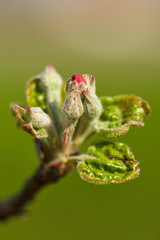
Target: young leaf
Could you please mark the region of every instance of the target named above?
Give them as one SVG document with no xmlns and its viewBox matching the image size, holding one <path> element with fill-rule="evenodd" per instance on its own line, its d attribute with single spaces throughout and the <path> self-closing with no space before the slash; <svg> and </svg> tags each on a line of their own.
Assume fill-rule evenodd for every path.
<svg viewBox="0 0 160 240">
<path fill-rule="evenodd" d="M 83 158 L 82 156 L 82 162 L 81 160 L 78 164 L 78 171 L 81 177 L 85 180 L 92 183 L 98 184 L 121 183 L 135 178 L 138 177 L 139 173 L 139 163 L 135 160 L 130 148 L 129 148 L 126 144 L 122 143 L 102 142 L 89 147 L 88 152 L 88 156 L 85 154 Z"/>
<path fill-rule="evenodd" d="M 103 97 L 101 98 L 101 102 L 103 107 L 103 111 L 100 117 L 95 126 L 95 130 L 98 134 L 103 136 L 108 139 L 115 138 L 122 136 L 127 133 L 131 125 L 132 126 L 143 126 L 143 118 L 145 118 L 150 112 L 151 111 L 149 106 L 147 102 L 136 96 L 132 95 L 119 95 L 121 96 L 111 97 Z"/>
<path fill-rule="evenodd" d="M 40 76 L 35 76 L 37 77 L 34 77 L 27 82 L 26 88 L 26 92 L 27 102 L 29 106 L 34 107 L 41 107 L 41 108 L 44 112 L 48 113 L 47 107 L 46 104 L 46 95 L 41 86 L 41 81 Z"/>
</svg>

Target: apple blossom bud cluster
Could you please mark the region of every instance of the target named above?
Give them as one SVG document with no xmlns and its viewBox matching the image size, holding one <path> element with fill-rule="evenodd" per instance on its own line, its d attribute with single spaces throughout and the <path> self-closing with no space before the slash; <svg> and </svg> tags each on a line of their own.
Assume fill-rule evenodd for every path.
<svg viewBox="0 0 160 240">
<path fill-rule="evenodd" d="M 127 133 L 131 126 L 143 126 L 143 119 L 150 114 L 150 108 L 147 102 L 140 98 L 134 95 L 121 95 L 114 97 L 106 97 L 98 98 L 96 94 L 95 77 L 91 75 L 87 74 L 80 75 L 76 74 L 69 78 L 66 84 L 60 74 L 49 64 L 42 73 L 30 79 L 27 83 L 26 88 L 27 106 L 25 109 L 21 104 L 15 103 L 11 104 L 11 110 L 16 120 L 17 127 L 32 135 L 36 140 L 36 149 L 38 149 L 38 156 L 42 162 L 54 164 L 58 162 L 63 163 L 63 167 L 68 164 L 72 164 L 78 161 L 78 172 L 83 179 L 97 184 L 118 183 L 133 179 L 139 175 L 139 165 L 128 146 L 122 143 L 113 143 L 112 140 L 122 136 Z M 104 138 L 104 141 L 89 147 L 87 154 L 74 155 L 82 144 L 93 134 L 98 137 Z"/>
</svg>

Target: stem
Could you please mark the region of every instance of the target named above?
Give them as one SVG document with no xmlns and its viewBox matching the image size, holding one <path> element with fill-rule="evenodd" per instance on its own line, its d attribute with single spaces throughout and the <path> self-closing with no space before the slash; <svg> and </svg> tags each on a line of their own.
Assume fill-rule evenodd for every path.
<svg viewBox="0 0 160 240">
<path fill-rule="evenodd" d="M 72 162 L 79 161 L 83 161 L 87 159 L 96 159 L 98 158 L 85 154 L 81 154 L 83 155 L 77 155 L 76 157 L 76 155 L 68 157 L 67 159 L 67 163 Z"/>
<path fill-rule="evenodd" d="M 71 147 L 73 139 L 73 135 L 75 131 L 75 128 L 77 124 L 78 120 L 74 121 L 74 122 L 70 124 L 70 126 L 64 128 L 64 130 L 62 140 L 62 145 L 63 151 L 67 152 L 70 147 Z"/>
<path fill-rule="evenodd" d="M 82 145 L 84 141 L 88 138 L 94 133 L 93 129 L 90 128 L 86 130 L 83 134 L 78 137 L 77 136 L 73 143 L 71 148 L 73 153 L 75 151 L 80 147 L 81 143 Z"/>
<path fill-rule="evenodd" d="M 35 173 L 26 183 L 20 192 L 19 192 L 14 196 L 1 203 L 0 204 L 0 221 L 3 221 L 7 219 L 12 216 L 19 215 L 23 215 L 24 211 L 24 207 L 31 201 L 33 200 L 36 195 L 42 188 L 48 184 L 52 183 L 56 183 L 59 179 L 72 170 L 73 166 L 74 165 L 69 165 L 66 167 L 62 169 L 45 165 L 42 165 Z"/>
</svg>

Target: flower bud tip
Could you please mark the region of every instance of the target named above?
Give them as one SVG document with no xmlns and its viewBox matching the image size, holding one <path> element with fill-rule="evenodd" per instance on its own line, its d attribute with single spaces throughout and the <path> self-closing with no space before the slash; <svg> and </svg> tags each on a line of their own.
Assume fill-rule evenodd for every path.
<svg viewBox="0 0 160 240">
<path fill-rule="evenodd" d="M 85 79 L 82 75 L 76 74 L 71 77 L 72 81 L 74 81 L 78 83 L 79 84 L 83 82 L 83 84 L 84 82 L 86 86 L 87 84 L 87 83 Z"/>
<path fill-rule="evenodd" d="M 52 72 L 56 70 L 55 69 L 51 64 L 48 64 L 46 67 L 46 71 L 48 72 Z"/>
</svg>

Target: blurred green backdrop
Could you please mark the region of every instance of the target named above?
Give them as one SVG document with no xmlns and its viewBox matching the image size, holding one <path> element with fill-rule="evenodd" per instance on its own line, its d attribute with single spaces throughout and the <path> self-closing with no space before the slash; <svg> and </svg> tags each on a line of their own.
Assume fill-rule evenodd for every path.
<svg viewBox="0 0 160 240">
<path fill-rule="evenodd" d="M 26 81 L 31 77 L 41 72 L 48 63 L 53 64 L 66 80 L 75 73 L 80 74 L 86 73 L 93 74 L 97 81 L 97 94 L 109 96 L 128 93 L 140 96 L 149 102 L 152 109 L 150 117 L 145 120 L 146 124 L 144 128 L 133 128 L 121 140 L 131 146 L 136 159 L 140 162 L 141 172 L 140 177 L 133 181 L 118 185 L 96 186 L 82 181 L 78 175 L 76 169 L 57 184 L 46 187 L 37 197 L 35 201 L 28 207 L 29 218 L 25 221 L 15 218 L 5 223 L 0 223 L 0 239 L 5 240 L 62 239 L 69 240 L 108 239 L 113 240 L 117 239 L 130 240 L 135 239 L 156 240 L 160 239 L 160 194 L 159 189 L 160 177 L 159 170 L 160 166 L 159 155 L 159 130 L 158 126 L 160 117 L 159 106 L 160 82 L 160 48 L 159 9 L 160 5 L 157 0 L 136 1 L 98 1 L 84 0 L 80 1 L 64 0 L 47 1 L 0 0 L 0 107 L 1 111 L 0 124 L 1 141 L 0 146 L 0 199 L 11 195 L 21 188 L 22 184 L 34 171 L 39 164 L 33 145 L 33 139 L 28 135 L 16 129 L 14 120 L 9 111 L 9 104 L 14 101 L 25 102 L 24 89 Z M 87 149 L 87 144 L 82 148 L 82 152 Z"/>
</svg>

